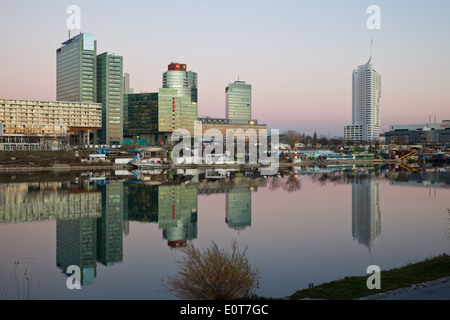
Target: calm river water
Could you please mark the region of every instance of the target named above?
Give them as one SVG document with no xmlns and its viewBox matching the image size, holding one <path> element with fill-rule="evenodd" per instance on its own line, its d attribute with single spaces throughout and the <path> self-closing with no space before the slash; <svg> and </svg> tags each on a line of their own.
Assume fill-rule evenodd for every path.
<svg viewBox="0 0 450 320">
<path fill-rule="evenodd" d="M 280 172 L 277 176 L 264 177 L 257 172 L 179 170 L 172 172 L 137 172 L 133 175 L 126 171 L 90 173 L 1 174 L 0 180 L 0 299 L 13 299 L 19 295 L 40 299 L 176 299 L 161 287 L 161 280 L 178 272 L 177 262 L 182 256 L 179 248 L 191 240 L 198 248 L 206 248 L 214 240 L 221 248 L 229 249 L 234 238 L 241 248 L 248 247 L 247 256 L 251 264 L 261 269 L 259 287 L 256 293 L 268 297 L 285 297 L 300 289 L 349 276 L 366 275 L 368 265 L 378 265 L 383 271 L 444 253 L 450 254 L 450 167 L 404 168 L 367 168 L 349 167 L 300 167 Z M 82 274 L 81 290 L 68 290 L 66 272 L 69 265 L 79 266 Z"/>
</svg>

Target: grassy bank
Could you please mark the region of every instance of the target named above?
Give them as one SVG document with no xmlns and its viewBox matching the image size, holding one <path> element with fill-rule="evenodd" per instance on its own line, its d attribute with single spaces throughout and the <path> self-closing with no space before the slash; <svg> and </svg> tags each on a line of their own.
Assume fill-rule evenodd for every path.
<svg viewBox="0 0 450 320">
<path fill-rule="evenodd" d="M 291 295 L 289 299 L 307 299 L 348 300 L 361 298 L 375 294 L 408 287 L 412 285 L 434 280 L 441 278 L 450 276 L 450 256 L 446 254 L 427 259 L 398 268 L 381 272 L 381 289 L 368 290 L 366 282 L 370 275 L 364 276 L 345 277 L 344 279 L 322 284 L 311 289 L 300 290 Z"/>
</svg>

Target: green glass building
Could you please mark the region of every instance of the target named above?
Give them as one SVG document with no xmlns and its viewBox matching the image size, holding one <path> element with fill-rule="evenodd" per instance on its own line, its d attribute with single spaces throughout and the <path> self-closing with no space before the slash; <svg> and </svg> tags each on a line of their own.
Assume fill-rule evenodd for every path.
<svg viewBox="0 0 450 320">
<path fill-rule="evenodd" d="M 124 133 L 125 137 L 132 138 L 143 139 L 148 141 L 150 138 L 150 134 L 158 131 L 158 93 L 138 93 L 136 94 L 125 94 L 123 99 L 124 109 Z"/>
<path fill-rule="evenodd" d="M 233 83 L 231 83 L 227 86 L 225 91 L 226 95 L 226 113 L 227 119 L 246 120 L 251 120 L 252 114 L 252 106 L 251 85 L 246 83 L 242 81 L 236 81 Z"/>
<path fill-rule="evenodd" d="M 108 145 L 123 145 L 123 92 L 124 88 L 123 81 L 123 57 L 107 52 L 106 52 L 97 56 L 97 102 L 102 104 L 102 128 L 99 133 L 99 137 L 100 143 L 104 143 Z"/>
<path fill-rule="evenodd" d="M 163 88 L 160 88 L 158 92 L 154 93 L 126 94 L 123 99 L 124 103 L 124 115 L 125 123 L 124 135 L 128 138 L 146 140 L 149 145 L 171 145 L 171 140 L 172 132 L 178 129 L 185 129 L 189 131 L 192 136 L 194 133 L 194 125 L 198 118 L 197 99 L 197 73 L 190 71 L 186 71 L 186 64 L 171 63 L 167 71 L 163 73 Z"/>
<path fill-rule="evenodd" d="M 97 102 L 97 85 L 96 81 L 97 65 L 97 44 L 92 34 L 80 34 L 62 43 L 61 47 L 57 49 L 56 53 L 57 57 L 57 101 L 85 102 L 89 103 L 93 103 Z"/>
</svg>

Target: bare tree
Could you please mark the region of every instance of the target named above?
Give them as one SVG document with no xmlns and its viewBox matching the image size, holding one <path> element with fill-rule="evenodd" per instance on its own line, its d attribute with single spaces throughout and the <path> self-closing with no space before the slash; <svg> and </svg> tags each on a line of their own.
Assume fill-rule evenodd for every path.
<svg viewBox="0 0 450 320">
<path fill-rule="evenodd" d="M 268 183 L 270 191 L 274 191 L 281 188 L 286 191 L 288 192 L 292 192 L 300 190 L 302 186 L 300 180 L 296 177 L 294 173 L 290 173 L 287 177 L 288 178 L 282 177 L 284 178 L 276 176 L 272 177 L 271 177 Z"/>
<path fill-rule="evenodd" d="M 64 135 L 65 136 L 58 136 L 57 140 L 58 142 L 58 149 L 61 150 L 67 150 L 69 146 L 69 140 L 68 136 Z"/>
<path fill-rule="evenodd" d="M 284 134 L 284 138 L 287 144 L 293 149 L 295 148 L 295 144 L 300 142 L 302 138 L 302 135 L 298 132 L 294 130 L 289 130 L 285 133 Z"/>
<path fill-rule="evenodd" d="M 42 145 L 44 150 L 48 151 L 52 149 L 53 144 L 57 141 L 56 137 L 49 134 L 46 134 L 40 138 L 40 145 Z"/>
<path fill-rule="evenodd" d="M 241 253 L 235 240 L 233 240 L 231 254 L 219 248 L 213 240 L 210 246 L 202 251 L 196 248 L 191 242 L 181 249 L 185 255 L 177 262 L 182 269 L 175 275 L 162 280 L 162 284 L 166 289 L 177 297 L 182 299 L 205 300 L 231 300 L 244 298 L 248 298 L 252 295 L 252 291 L 258 287 L 259 269 L 251 266 L 248 261 L 246 254 L 247 246 Z"/>
</svg>

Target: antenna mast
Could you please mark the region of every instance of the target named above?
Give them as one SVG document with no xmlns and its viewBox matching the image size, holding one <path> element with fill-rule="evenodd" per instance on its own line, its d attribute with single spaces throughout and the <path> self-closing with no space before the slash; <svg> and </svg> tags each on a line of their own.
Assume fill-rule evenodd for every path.
<svg viewBox="0 0 450 320">
<path fill-rule="evenodd" d="M 373 53 L 373 39 L 371 39 L 371 57 Z"/>
</svg>

